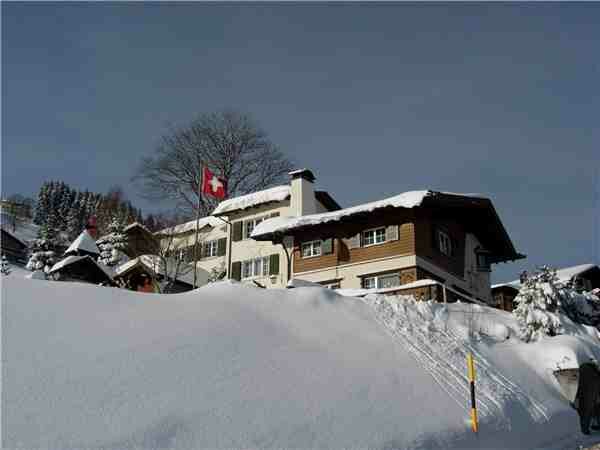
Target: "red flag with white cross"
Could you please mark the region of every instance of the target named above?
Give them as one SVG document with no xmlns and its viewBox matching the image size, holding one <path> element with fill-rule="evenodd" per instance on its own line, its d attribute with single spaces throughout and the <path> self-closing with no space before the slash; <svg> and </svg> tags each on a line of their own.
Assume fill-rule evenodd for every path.
<svg viewBox="0 0 600 450">
<path fill-rule="evenodd" d="M 214 174 L 206 167 L 203 168 L 202 187 L 202 193 L 205 194 L 210 195 L 221 200 L 225 198 L 227 194 L 227 184 L 225 179 L 218 177 Z"/>
</svg>

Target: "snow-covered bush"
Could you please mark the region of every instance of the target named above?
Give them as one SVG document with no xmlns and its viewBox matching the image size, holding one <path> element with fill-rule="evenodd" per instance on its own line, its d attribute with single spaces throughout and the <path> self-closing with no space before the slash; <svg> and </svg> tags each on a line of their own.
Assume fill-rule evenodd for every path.
<svg viewBox="0 0 600 450">
<path fill-rule="evenodd" d="M 559 281 L 555 270 L 543 266 L 535 274 L 527 276 L 523 279 L 519 293 L 514 300 L 516 307 L 513 312 L 520 327 L 520 338 L 527 342 L 538 339 L 545 335 L 553 336 L 563 332 L 561 317 L 566 316 L 575 323 L 592 326 L 600 327 L 600 299 L 591 292 L 577 292 L 574 283 L 563 284 Z"/>
<path fill-rule="evenodd" d="M 97 244 L 101 252 L 99 259 L 100 262 L 107 266 L 115 266 L 126 262 L 128 259 L 124 252 L 127 242 L 127 237 L 124 232 L 122 223 L 116 218 L 114 216 L 108 227 L 109 233 L 97 241 Z"/>
<path fill-rule="evenodd" d="M 207 280 L 208 283 L 211 283 L 219 281 L 225 278 L 226 274 L 225 264 L 223 263 L 222 263 L 218 266 L 213 267 L 209 273 Z"/>
<path fill-rule="evenodd" d="M 0 274 L 2 275 L 6 275 L 10 274 L 11 271 L 10 266 L 7 259 L 5 255 L 2 255 L 0 263 Z"/>
<path fill-rule="evenodd" d="M 47 273 L 56 262 L 56 257 L 52 240 L 43 238 L 33 240 L 30 249 L 30 257 L 26 266 L 26 269 L 33 271 L 40 270 Z"/>
</svg>

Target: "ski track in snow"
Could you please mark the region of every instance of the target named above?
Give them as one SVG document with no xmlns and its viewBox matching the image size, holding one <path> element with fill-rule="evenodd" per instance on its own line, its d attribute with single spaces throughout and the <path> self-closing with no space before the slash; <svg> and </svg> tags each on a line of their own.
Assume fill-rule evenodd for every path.
<svg viewBox="0 0 600 450">
<path fill-rule="evenodd" d="M 468 351 L 474 355 L 476 370 L 476 395 L 479 418 L 487 418 L 501 428 L 511 429 L 510 421 L 503 412 L 503 405 L 509 400 L 518 401 L 527 411 L 535 422 L 547 422 L 549 418 L 543 406 L 495 368 L 475 347 L 452 332 L 435 325 L 435 317 L 426 302 L 417 302 L 407 307 L 412 300 L 403 297 L 372 295 L 364 297 L 363 301 L 373 308 L 376 320 L 388 331 L 395 340 L 401 344 L 424 370 L 429 373 L 442 390 L 461 407 L 465 409 L 466 417 L 470 410 L 470 389 L 467 373 L 466 359 Z"/>
</svg>

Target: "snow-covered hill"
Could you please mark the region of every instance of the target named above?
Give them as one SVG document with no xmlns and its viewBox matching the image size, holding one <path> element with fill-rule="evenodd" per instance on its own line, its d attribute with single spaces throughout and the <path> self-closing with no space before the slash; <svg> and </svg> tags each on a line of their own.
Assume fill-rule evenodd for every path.
<svg viewBox="0 0 600 450">
<path fill-rule="evenodd" d="M 564 449 L 600 441 L 600 436 L 582 439 L 576 414 L 560 392 L 551 370 L 573 366 L 599 352 L 595 331 L 573 325 L 569 334 L 534 344 L 522 344 L 513 336 L 515 325 L 510 314 L 482 307 L 420 303 L 405 299 L 390 303 L 375 295 L 363 299 L 344 297 L 326 289 L 307 287 L 284 290 L 266 290 L 224 282 L 179 295 L 144 294 L 81 284 L 30 280 L 13 275 L 2 279 L 3 349 L 3 443 L 5 448 L 104 449 L 163 448 L 175 449 L 224 448 L 371 448 L 450 449 L 481 448 Z M 465 351 L 473 351 L 477 362 L 480 432 L 476 436 L 469 430 Z"/>
</svg>

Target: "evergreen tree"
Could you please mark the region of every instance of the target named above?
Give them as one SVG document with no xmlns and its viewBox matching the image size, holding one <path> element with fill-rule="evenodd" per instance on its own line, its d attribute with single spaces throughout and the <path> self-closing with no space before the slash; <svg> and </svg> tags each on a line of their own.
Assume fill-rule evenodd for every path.
<svg viewBox="0 0 600 450">
<path fill-rule="evenodd" d="M 49 182 L 44 182 L 40 188 L 36 205 L 33 222 L 38 225 L 40 225 L 46 221 L 48 213 L 49 207 Z"/>
<path fill-rule="evenodd" d="M 124 252 L 127 242 L 127 238 L 123 231 L 123 223 L 116 217 L 114 217 L 108 227 L 108 233 L 96 242 L 101 251 L 99 259 L 100 262 L 108 266 L 115 266 L 121 264 L 127 260 L 127 258 Z"/>
<path fill-rule="evenodd" d="M 10 274 L 11 270 L 10 266 L 7 259 L 5 255 L 2 255 L 0 265 L 0 274 L 2 275 L 6 275 Z"/>
<path fill-rule="evenodd" d="M 518 294 L 514 301 L 518 305 L 513 311 L 518 324 L 521 339 L 527 342 L 538 339 L 545 335 L 553 336 L 562 332 L 562 325 L 558 314 L 561 302 L 560 284 L 555 271 L 543 265 L 534 275 L 525 277 Z"/>
</svg>

